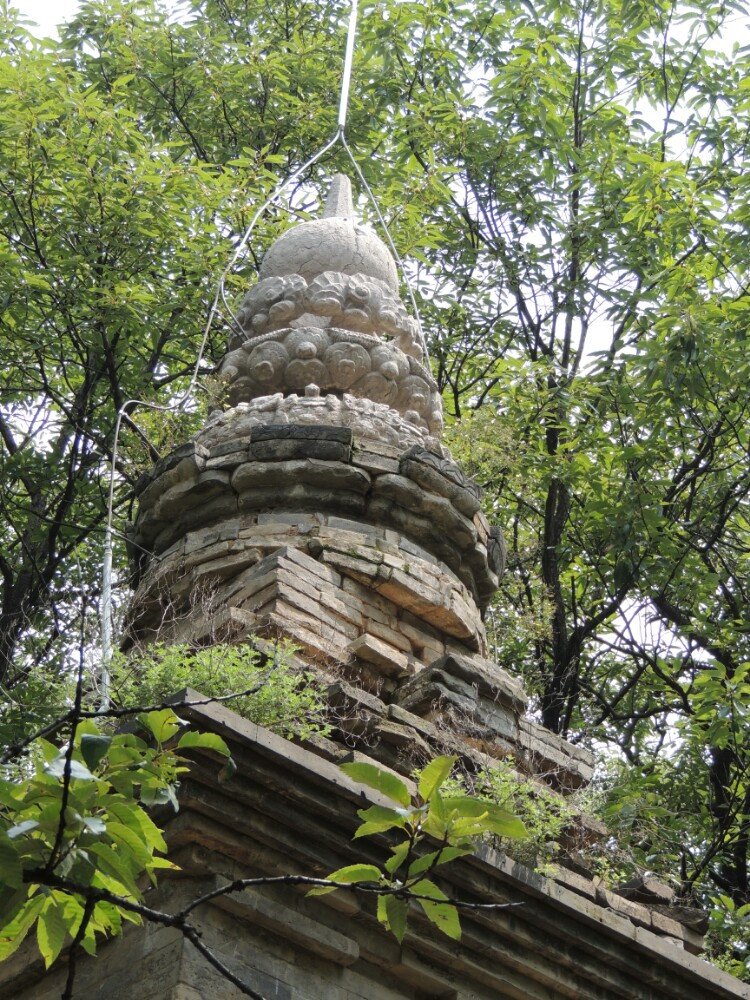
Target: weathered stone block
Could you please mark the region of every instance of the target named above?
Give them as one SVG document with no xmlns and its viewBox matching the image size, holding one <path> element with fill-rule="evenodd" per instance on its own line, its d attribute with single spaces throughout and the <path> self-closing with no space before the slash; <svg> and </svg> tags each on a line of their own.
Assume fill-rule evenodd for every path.
<svg viewBox="0 0 750 1000">
<path fill-rule="evenodd" d="M 434 751 L 426 741 L 408 725 L 401 725 L 389 719 L 379 721 L 375 730 L 376 735 L 385 743 L 397 747 L 402 753 L 406 753 L 408 759 L 419 759 L 423 763 L 427 763 L 434 755 Z M 373 754 L 377 757 L 377 748 Z"/>
<path fill-rule="evenodd" d="M 374 636 L 383 640 L 390 645 L 394 646 L 411 658 L 412 648 L 410 641 L 398 629 L 398 621 L 391 618 L 385 624 L 374 617 L 372 607 L 362 605 L 367 621 L 367 630 Z"/>
<path fill-rule="evenodd" d="M 364 494 L 369 490 L 370 478 L 367 473 L 342 462 L 311 459 L 301 459 L 275 462 L 249 462 L 238 467 L 232 475 L 232 486 L 239 493 L 269 485 L 281 489 L 290 485 L 307 484 L 325 489 L 332 492 L 339 490 Z"/>
<path fill-rule="evenodd" d="M 238 507 L 239 511 L 262 510 L 277 507 L 283 507 L 317 511 L 331 509 L 336 509 L 352 514 L 360 514 L 364 512 L 365 500 L 361 494 L 343 490 L 333 491 L 318 487 L 302 484 L 292 486 L 280 483 L 274 486 L 242 490 L 238 499 Z"/>
<path fill-rule="evenodd" d="M 250 447 L 250 459 L 258 461 L 281 461 L 307 458 L 348 463 L 350 456 L 350 447 L 337 441 L 287 437 L 256 441 Z"/>
<path fill-rule="evenodd" d="M 458 484 L 432 465 L 418 459 L 404 456 L 401 460 L 399 471 L 404 475 L 416 482 L 425 490 L 437 494 L 446 498 L 464 515 L 471 518 L 480 510 L 480 496 L 478 487 L 474 490 L 467 487 L 468 480 L 464 480 L 463 486 Z M 437 460 L 447 464 L 447 460 Z M 415 449 L 410 449 L 407 456 Z"/>
<path fill-rule="evenodd" d="M 426 498 L 424 490 L 414 482 L 404 476 L 393 474 L 384 474 L 376 477 L 372 490 L 373 497 L 382 497 L 391 500 L 410 511 L 417 513 L 424 513 L 426 506 Z"/>
<path fill-rule="evenodd" d="M 250 437 L 245 435 L 237 435 L 229 440 L 211 446 L 208 452 L 210 461 L 211 460 L 239 452 L 248 453 L 250 444 Z"/>
<path fill-rule="evenodd" d="M 438 729 L 430 722 L 406 710 L 403 706 L 393 703 L 388 705 L 387 712 L 388 718 L 419 733 L 426 739 L 432 741 L 437 741 L 439 737 Z"/>
<path fill-rule="evenodd" d="M 251 439 L 253 443 L 274 439 L 289 438 L 338 442 L 350 446 L 352 442 L 352 430 L 348 427 L 319 424 L 310 425 L 291 423 L 289 424 L 260 424 L 253 427 L 251 431 Z"/>
<path fill-rule="evenodd" d="M 385 473 L 394 474 L 398 474 L 399 470 L 399 463 L 397 459 L 378 454 L 370 450 L 366 450 L 359 448 L 354 451 L 352 459 L 353 464 L 364 469 L 373 474 L 381 474 Z"/>
<path fill-rule="evenodd" d="M 379 566 L 368 558 L 359 558 L 326 549 L 321 556 L 323 562 L 334 567 L 343 574 L 365 584 L 371 584 L 377 577 Z"/>
<path fill-rule="evenodd" d="M 413 672 L 413 664 L 411 658 L 383 640 L 369 633 L 363 633 L 347 646 L 349 653 L 353 656 L 373 664 L 384 674 L 394 676 L 402 676 Z"/>
<path fill-rule="evenodd" d="M 198 470 L 203 467 L 205 460 L 210 457 L 208 449 L 193 440 L 179 446 L 167 455 L 159 459 L 153 468 L 152 475 L 154 480 L 173 469 L 185 460 L 188 460 L 188 464 L 185 468 L 194 468 Z"/>
<path fill-rule="evenodd" d="M 522 718 L 519 721 L 519 747 L 524 756 L 526 765 L 532 772 L 549 774 L 550 782 L 562 788 L 573 789 L 588 784 L 593 776 L 593 755 L 584 749 L 569 743 L 530 719 Z"/>
<path fill-rule="evenodd" d="M 237 499 L 231 490 L 226 490 L 203 503 L 179 513 L 157 534 L 152 543 L 152 547 L 155 554 L 159 554 L 189 531 L 194 530 L 205 524 L 209 524 L 225 519 L 232 519 L 237 512 Z"/>
<path fill-rule="evenodd" d="M 249 455 L 248 449 L 243 449 L 229 452 L 224 455 L 210 458 L 206 463 L 206 469 L 225 469 L 230 470 L 239 465 L 248 461 Z"/>
<path fill-rule="evenodd" d="M 158 500 L 154 509 L 154 513 L 157 518 L 163 520 L 169 520 L 192 508 L 196 507 L 206 502 L 210 498 L 229 489 L 229 474 L 218 470 L 208 470 L 200 473 L 194 480 L 187 480 L 170 487 Z"/>
<path fill-rule="evenodd" d="M 492 702 L 503 701 L 520 714 L 526 710 L 527 699 L 521 683 L 509 675 L 492 661 L 474 657 L 463 657 L 450 653 L 435 661 L 431 666 L 454 677 L 475 688 L 481 697 L 486 698 Z"/>
<path fill-rule="evenodd" d="M 359 947 L 355 941 L 329 928 L 323 928 L 318 921 L 314 921 L 299 912 L 299 906 L 295 910 L 255 891 L 247 889 L 237 893 L 233 893 L 218 897 L 217 905 L 241 920 L 281 934 L 287 941 L 343 966 L 351 965 L 359 959 Z M 217 887 L 227 880 L 217 880 Z"/>
<path fill-rule="evenodd" d="M 476 705 L 475 699 L 465 696 L 440 683 L 440 678 L 431 674 L 422 680 L 419 685 L 407 690 L 402 690 L 397 693 L 398 700 L 396 704 L 415 715 L 426 715 L 438 709 L 444 709 L 449 706 L 459 712 L 463 716 L 470 719 L 473 715 Z M 423 672 L 417 677 L 422 678 Z"/>
</svg>

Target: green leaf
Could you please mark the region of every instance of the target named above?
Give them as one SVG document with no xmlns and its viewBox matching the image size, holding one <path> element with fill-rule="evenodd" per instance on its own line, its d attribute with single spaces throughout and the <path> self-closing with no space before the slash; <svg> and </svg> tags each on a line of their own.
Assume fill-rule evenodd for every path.
<svg viewBox="0 0 750 1000">
<path fill-rule="evenodd" d="M 431 881 L 426 879 L 419 881 L 410 887 L 410 891 L 417 897 L 429 897 L 417 899 L 425 914 L 443 933 L 455 940 L 460 940 L 461 934 L 460 921 L 456 907 L 448 901 L 448 897 Z"/>
<path fill-rule="evenodd" d="M 104 843 L 98 842 L 90 845 L 88 849 L 89 853 L 96 856 L 98 863 L 92 881 L 94 883 L 100 882 L 102 888 L 110 888 L 106 883 L 107 877 L 114 882 L 111 886 L 113 892 L 131 895 L 135 898 L 141 898 L 136 882 L 136 877 L 140 866 L 134 863 L 133 857 L 127 858 Z"/>
<path fill-rule="evenodd" d="M 20 888 L 23 883 L 23 873 L 21 860 L 19 854 L 7 835 L 0 835 L 0 881 L 3 885 L 16 889 Z"/>
<path fill-rule="evenodd" d="M 146 866 L 151 858 L 151 852 L 148 847 L 135 831 L 128 826 L 115 822 L 107 823 L 107 832 L 117 845 L 122 856 L 126 856 L 127 852 L 131 853 L 137 866 Z"/>
<path fill-rule="evenodd" d="M 385 868 L 388 873 L 393 875 L 404 862 L 409 852 L 410 844 L 408 839 L 394 848 L 392 855 L 385 864 Z"/>
<path fill-rule="evenodd" d="M 452 831 L 461 836 L 468 831 L 470 835 L 483 832 L 490 832 L 502 837 L 521 839 L 529 835 L 521 820 L 498 805 L 483 799 L 478 799 L 465 795 L 446 797 L 442 800 L 447 811 L 452 814 Z M 471 830 L 476 825 L 476 831 Z"/>
<path fill-rule="evenodd" d="M 137 803 L 130 802 L 108 801 L 108 812 L 126 826 L 134 827 L 140 830 L 144 842 L 148 844 L 151 849 L 166 852 L 167 846 L 161 831 L 149 816 Z"/>
<path fill-rule="evenodd" d="M 365 821 L 357 830 L 354 835 L 354 839 L 386 831 L 395 827 L 402 828 L 406 825 L 407 817 L 400 811 L 380 806 L 372 806 L 367 809 L 358 811 L 359 817 Z"/>
<path fill-rule="evenodd" d="M 112 737 L 106 736 L 99 734 L 92 734 L 84 733 L 81 737 L 80 748 L 81 746 L 81 754 L 87 766 L 92 770 L 97 766 L 106 755 L 112 743 Z"/>
<path fill-rule="evenodd" d="M 12 920 L 0 929 L 0 962 L 4 961 L 17 950 L 33 925 L 45 903 L 46 896 L 37 895 L 27 901 Z"/>
<path fill-rule="evenodd" d="M 83 823 L 86 829 L 91 833 L 97 835 L 101 835 L 105 833 L 107 829 L 107 825 L 101 817 L 94 816 L 84 817 Z"/>
<path fill-rule="evenodd" d="M 412 878 L 434 866 L 446 863 L 456 858 L 471 853 L 470 849 L 452 846 L 447 846 L 437 851 L 431 852 L 417 859 L 409 866 L 408 873 L 408 878 Z"/>
<path fill-rule="evenodd" d="M 385 771 L 371 764 L 362 762 L 340 764 L 340 769 L 355 781 L 377 790 L 392 800 L 408 808 L 411 804 L 411 796 L 405 783 L 390 772 Z"/>
<path fill-rule="evenodd" d="M 403 940 L 406 931 L 408 907 L 408 900 L 392 895 L 386 895 L 379 898 L 383 900 L 382 911 L 384 919 L 380 920 L 394 935 L 400 944 Z M 381 913 L 381 909 L 379 905 L 379 918 Z"/>
<path fill-rule="evenodd" d="M 6 831 L 6 836 L 10 839 L 14 839 L 26 833 L 33 831 L 39 827 L 39 822 L 36 820 L 29 819 L 13 826 Z"/>
<path fill-rule="evenodd" d="M 37 941 L 40 952 L 45 962 L 45 967 L 49 968 L 58 956 L 64 942 L 67 929 L 61 909 L 54 899 L 50 899 L 39 917 L 37 925 Z"/>
<path fill-rule="evenodd" d="M 195 748 L 209 749 L 229 758 L 230 752 L 225 740 L 216 733 L 198 732 L 191 730 L 182 735 L 177 745 L 178 749 Z"/>
<path fill-rule="evenodd" d="M 361 882 L 380 882 L 382 875 L 380 869 L 373 865 L 365 864 L 355 864 L 336 870 L 326 877 L 331 881 L 349 884 Z M 335 890 L 336 886 L 312 887 L 307 896 L 322 895 Z"/>
<path fill-rule="evenodd" d="M 63 778 L 67 770 L 71 780 L 80 780 L 91 781 L 96 780 L 95 775 L 80 761 L 74 758 L 67 765 L 65 752 L 61 752 L 51 761 L 45 764 L 43 769 L 46 774 L 56 778 Z"/>
<path fill-rule="evenodd" d="M 511 813 L 493 803 L 488 803 L 488 817 L 484 822 L 488 831 L 498 836 L 513 839 L 522 839 L 528 836 L 528 832 L 523 822 Z"/>
<path fill-rule="evenodd" d="M 163 744 L 176 734 L 184 724 L 170 708 L 140 714 L 137 718 L 140 725 L 146 730 L 151 733 L 159 744 Z"/>
<path fill-rule="evenodd" d="M 15 890 L 9 887 L 0 889 L 0 937 L 2 934 L 2 929 L 14 919 L 28 898 L 28 887 L 25 885 Z"/>
<path fill-rule="evenodd" d="M 450 774 L 457 760 L 457 756 L 441 756 L 436 758 L 423 770 L 419 780 L 419 793 L 424 802 L 429 802 L 434 793 L 443 783 Z"/>
<path fill-rule="evenodd" d="M 218 779 L 221 782 L 225 782 L 231 780 L 236 774 L 238 770 L 237 764 L 231 756 L 228 756 L 224 765 L 219 772 Z"/>
</svg>

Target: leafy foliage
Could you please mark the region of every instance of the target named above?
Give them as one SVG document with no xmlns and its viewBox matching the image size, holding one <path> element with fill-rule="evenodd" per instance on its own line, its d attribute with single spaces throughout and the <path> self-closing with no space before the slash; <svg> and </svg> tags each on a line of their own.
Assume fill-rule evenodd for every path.
<svg viewBox="0 0 750 1000">
<path fill-rule="evenodd" d="M 154 884 L 157 870 L 176 867 L 159 854 L 167 849 L 161 832 L 146 810 L 149 806 L 170 803 L 177 809 L 175 786 L 178 776 L 188 768 L 181 750 L 204 748 L 230 759 L 225 741 L 216 734 L 187 731 L 178 736 L 183 725 L 170 709 L 142 713 L 137 720 L 143 736 L 127 733 L 110 734 L 92 719 L 78 723 L 72 741 L 61 749 L 39 738 L 33 746 L 40 757 L 31 774 L 21 780 L 0 779 L 0 860 L 4 881 L 0 894 L 0 962 L 15 952 L 35 926 L 38 947 L 47 967 L 56 960 L 68 936 L 92 955 L 96 952 L 96 933 L 119 934 L 123 920 L 141 922 L 137 906 L 144 898 L 139 876 L 145 872 Z"/>
<path fill-rule="evenodd" d="M 456 762 L 456 757 L 442 756 L 435 758 L 420 774 L 417 795 L 413 797 L 405 783 L 392 773 L 365 762 L 342 764 L 341 769 L 353 780 L 380 793 L 396 806 L 373 805 L 357 811 L 362 823 L 354 834 L 355 838 L 394 832 L 398 840 L 390 847 L 391 855 L 382 867 L 370 864 L 349 865 L 331 873 L 327 880 L 341 884 L 369 885 L 377 895 L 377 919 L 401 942 L 405 936 L 410 902 L 415 900 L 426 917 L 446 935 L 458 941 L 461 931 L 457 906 L 431 878 L 437 868 L 461 856 L 475 852 L 475 839 L 489 833 L 502 838 L 522 838 L 527 835 L 524 825 L 516 816 L 491 801 L 481 801 L 464 793 L 443 794 L 442 790 Z M 311 889 L 308 895 L 319 895 L 332 891 L 336 886 Z"/>
<path fill-rule="evenodd" d="M 574 828 L 580 817 L 577 800 L 571 801 L 538 781 L 522 777 L 509 766 L 501 763 L 480 768 L 475 774 L 460 773 L 450 778 L 445 788 L 469 795 L 477 801 L 491 803 L 505 810 L 521 821 L 525 830 L 524 836 L 508 838 L 490 831 L 489 835 L 493 843 L 516 860 L 545 874 L 554 874 L 555 859 L 559 857 L 563 835 Z"/>
<path fill-rule="evenodd" d="M 291 649 L 283 644 L 277 645 L 272 658 L 264 657 L 249 645 L 235 646 L 219 643 L 203 648 L 155 644 L 136 657 L 121 657 L 115 660 L 112 673 L 112 695 L 122 707 L 142 705 L 158 705 L 184 687 L 192 686 L 208 698 L 225 698 L 233 710 L 256 723 L 288 737 L 307 738 L 314 734 L 327 735 L 330 730 L 323 687 L 312 672 L 295 669 L 291 663 Z"/>
<path fill-rule="evenodd" d="M 750 956 L 748 952 L 750 945 L 750 903 L 738 907 L 731 898 L 721 895 L 712 900 L 713 905 L 706 942 L 706 955 L 715 965 L 746 982 L 750 981 Z"/>
</svg>

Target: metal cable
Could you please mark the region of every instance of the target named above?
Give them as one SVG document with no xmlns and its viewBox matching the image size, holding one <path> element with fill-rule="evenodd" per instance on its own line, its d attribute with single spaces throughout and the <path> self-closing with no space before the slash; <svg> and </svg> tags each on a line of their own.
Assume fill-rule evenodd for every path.
<svg viewBox="0 0 750 1000">
<path fill-rule="evenodd" d="M 391 237 L 387 224 L 381 212 L 375 196 L 355 159 L 342 131 L 340 134 L 342 143 L 359 179 L 363 186 L 374 208 L 379 221 L 387 238 L 388 244 L 405 281 L 410 301 L 416 318 L 424 361 L 429 366 L 429 355 L 427 349 L 426 340 L 421 323 L 421 318 L 413 290 L 407 271 Z"/>
</svg>

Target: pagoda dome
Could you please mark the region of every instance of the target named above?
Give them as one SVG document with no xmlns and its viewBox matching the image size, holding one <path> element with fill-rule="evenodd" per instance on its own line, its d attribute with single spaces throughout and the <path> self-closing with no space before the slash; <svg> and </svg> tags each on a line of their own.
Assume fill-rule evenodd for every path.
<svg viewBox="0 0 750 1000">
<path fill-rule="evenodd" d="M 393 292 L 398 293 L 398 276 L 394 259 L 383 241 L 373 231 L 356 222 L 353 207 L 350 181 L 345 175 L 337 175 L 331 187 L 322 218 L 301 223 L 285 231 L 267 250 L 260 268 L 259 279 L 299 274 L 310 284 L 318 275 L 328 271 L 349 275 L 360 274 L 380 280 Z"/>
</svg>

